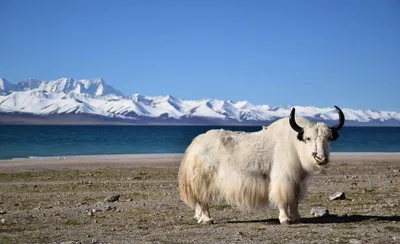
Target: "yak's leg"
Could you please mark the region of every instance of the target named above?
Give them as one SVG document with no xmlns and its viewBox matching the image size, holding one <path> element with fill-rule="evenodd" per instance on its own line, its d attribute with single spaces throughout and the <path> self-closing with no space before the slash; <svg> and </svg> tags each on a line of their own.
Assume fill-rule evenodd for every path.
<svg viewBox="0 0 400 244">
<path fill-rule="evenodd" d="M 288 200 L 287 186 L 285 185 L 278 184 L 279 181 L 273 181 L 271 182 L 270 191 L 270 197 L 269 195 L 270 200 L 274 205 L 278 207 L 279 211 L 279 220 L 281 224 L 290 224 L 291 222 L 288 211 L 289 205 L 287 198 Z"/>
<path fill-rule="evenodd" d="M 270 193 L 269 198 L 272 203 L 279 209 L 279 220 L 281 224 L 290 224 L 291 220 L 289 214 L 289 206 L 290 200 L 293 196 L 292 189 L 291 185 L 286 182 L 285 183 L 285 179 L 273 179 L 271 176 Z"/>
<path fill-rule="evenodd" d="M 294 201 L 292 201 L 289 206 L 290 217 L 291 219 L 291 223 L 296 223 L 300 222 L 301 217 L 298 210 L 298 201 L 296 200 Z"/>
<path fill-rule="evenodd" d="M 290 224 L 291 222 L 291 220 L 288 213 L 288 205 L 286 204 L 281 204 L 278 206 L 279 210 L 279 220 L 281 224 Z"/>
<path fill-rule="evenodd" d="M 202 213 L 202 209 L 199 203 L 196 203 L 195 206 L 195 214 L 194 218 L 197 220 L 199 220 L 200 216 L 201 218 Z"/>
<path fill-rule="evenodd" d="M 196 213 L 195 217 L 198 216 L 197 221 L 198 219 L 198 223 L 213 223 L 213 219 L 210 216 L 208 204 L 197 204 L 195 209 Z"/>
<path fill-rule="evenodd" d="M 295 189 L 296 189 L 296 198 L 291 202 L 289 206 L 290 216 L 292 220 L 292 223 L 296 223 L 300 222 L 301 218 L 300 213 L 299 215 L 298 207 L 299 201 L 303 200 L 304 199 L 307 192 L 308 184 L 311 179 L 311 176 L 307 176 L 299 185 L 297 185 Z"/>
</svg>

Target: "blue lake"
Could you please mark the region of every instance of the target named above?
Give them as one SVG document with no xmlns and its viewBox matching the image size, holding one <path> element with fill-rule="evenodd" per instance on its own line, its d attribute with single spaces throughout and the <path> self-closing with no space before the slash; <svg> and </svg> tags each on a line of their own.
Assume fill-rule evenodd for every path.
<svg viewBox="0 0 400 244">
<path fill-rule="evenodd" d="M 260 126 L 249 126 L 243 127 L 233 126 L 75 126 L 21 125 L 0 125 L 0 159 L 21 158 L 33 156 L 91 155 L 114 154 L 165 153 L 183 153 L 194 137 L 211 129 L 220 128 L 224 129 L 250 132 L 261 130 Z M 340 139 L 332 143 L 332 152 L 400 152 L 400 127 L 344 127 L 340 132 Z"/>
</svg>

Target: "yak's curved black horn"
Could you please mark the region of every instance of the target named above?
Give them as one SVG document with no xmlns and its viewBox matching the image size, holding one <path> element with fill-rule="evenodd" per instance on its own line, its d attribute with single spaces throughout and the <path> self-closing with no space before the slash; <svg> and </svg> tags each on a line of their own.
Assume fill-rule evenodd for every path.
<svg viewBox="0 0 400 244">
<path fill-rule="evenodd" d="M 290 125 L 295 131 L 299 133 L 303 133 L 303 128 L 302 128 L 296 123 L 295 118 L 295 108 L 293 108 L 290 114 L 289 120 L 290 124 Z"/>
<path fill-rule="evenodd" d="M 335 106 L 334 106 L 339 115 L 339 119 L 338 123 L 334 126 L 330 127 L 330 129 L 338 131 L 342 128 L 345 122 L 345 118 L 343 113 L 341 109 L 339 107 Z"/>
</svg>

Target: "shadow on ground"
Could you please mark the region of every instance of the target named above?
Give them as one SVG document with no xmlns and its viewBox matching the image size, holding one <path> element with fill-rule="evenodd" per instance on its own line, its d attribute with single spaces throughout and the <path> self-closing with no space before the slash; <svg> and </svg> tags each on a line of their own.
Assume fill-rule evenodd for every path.
<svg viewBox="0 0 400 244">
<path fill-rule="evenodd" d="M 300 223 L 307 224 L 313 224 L 336 223 L 354 223 L 366 221 L 400 221 L 400 216 L 383 216 L 361 215 L 345 215 L 341 216 L 335 215 L 328 215 L 330 216 L 320 217 L 302 218 Z M 264 219 L 262 220 L 253 220 L 239 221 L 241 220 L 235 221 L 226 221 L 223 223 L 260 223 L 275 224 L 279 224 L 279 219 Z"/>
</svg>

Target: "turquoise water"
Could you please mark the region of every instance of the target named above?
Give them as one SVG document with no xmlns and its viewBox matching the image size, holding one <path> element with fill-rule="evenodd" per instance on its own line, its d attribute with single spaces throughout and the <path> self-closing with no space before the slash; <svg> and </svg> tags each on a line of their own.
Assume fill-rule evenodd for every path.
<svg viewBox="0 0 400 244">
<path fill-rule="evenodd" d="M 91 155 L 114 154 L 164 153 L 183 153 L 194 137 L 210 129 L 221 128 L 225 129 L 251 132 L 260 130 L 261 126 L 248 127 L 204 126 L 45 126 L 23 125 L 0 125 L 0 159 L 21 158 L 33 156 Z M 332 152 L 400 152 L 400 127 L 345 127 L 341 130 L 339 140 L 332 143 Z"/>
</svg>

